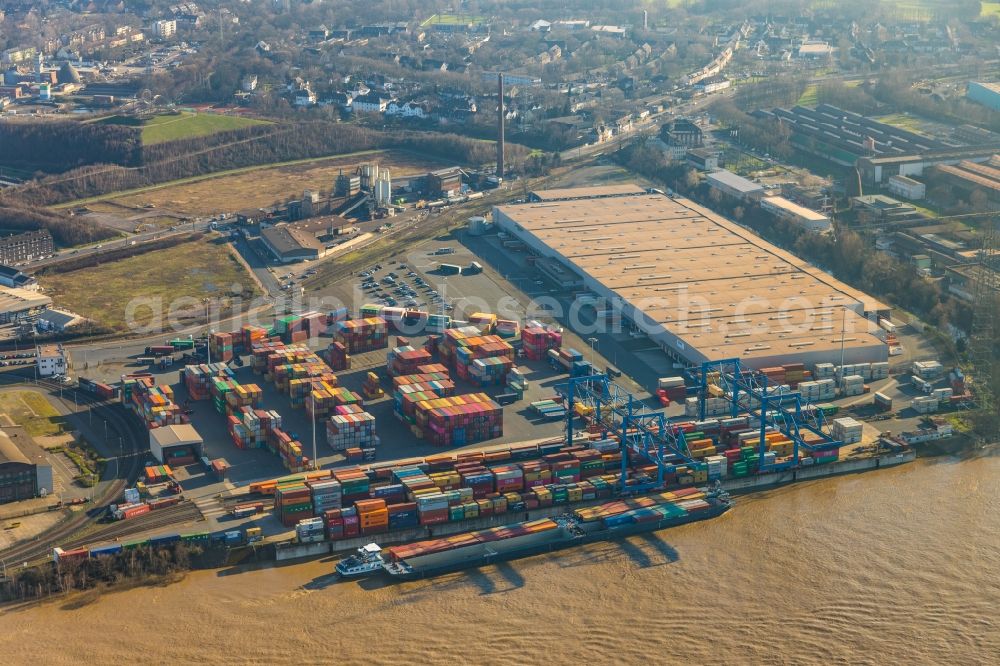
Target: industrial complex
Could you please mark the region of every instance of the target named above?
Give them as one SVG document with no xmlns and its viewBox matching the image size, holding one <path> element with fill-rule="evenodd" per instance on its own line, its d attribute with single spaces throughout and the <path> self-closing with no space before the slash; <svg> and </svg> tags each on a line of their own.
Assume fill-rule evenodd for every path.
<svg viewBox="0 0 1000 666">
<path fill-rule="evenodd" d="M 694 364 L 721 358 L 740 358 L 750 367 L 761 368 L 791 362 L 879 362 L 887 360 L 887 345 L 869 331 L 870 321 L 889 316 L 887 306 L 839 281 L 729 221 L 688 200 L 655 194 L 548 201 L 545 193 L 535 193 L 536 203 L 496 207 L 492 215 L 499 230 L 520 239 L 534 252 L 566 268 L 558 277 L 580 289 L 589 289 L 605 300 L 679 363 Z"/>
</svg>

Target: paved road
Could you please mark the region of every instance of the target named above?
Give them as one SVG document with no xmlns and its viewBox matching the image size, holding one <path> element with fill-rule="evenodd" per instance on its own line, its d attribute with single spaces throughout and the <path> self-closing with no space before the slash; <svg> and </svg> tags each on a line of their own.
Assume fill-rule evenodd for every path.
<svg viewBox="0 0 1000 666">
<path fill-rule="evenodd" d="M 92 246 L 81 248 L 61 250 L 51 257 L 30 263 L 21 268 L 27 271 L 34 270 L 60 262 L 70 258 L 80 258 L 122 249 L 131 246 L 175 236 L 179 236 L 196 231 L 207 231 L 210 225 L 206 222 L 200 223 L 186 223 L 179 226 L 174 230 L 160 230 L 130 235 L 126 238 L 118 240 L 112 240 Z"/>
</svg>

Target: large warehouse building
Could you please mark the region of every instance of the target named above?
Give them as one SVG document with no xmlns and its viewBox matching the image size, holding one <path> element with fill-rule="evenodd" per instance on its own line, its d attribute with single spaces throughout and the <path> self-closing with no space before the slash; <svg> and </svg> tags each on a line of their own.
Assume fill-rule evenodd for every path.
<svg viewBox="0 0 1000 666">
<path fill-rule="evenodd" d="M 692 363 L 738 357 L 752 367 L 768 367 L 791 362 L 843 362 L 850 363 L 886 361 L 888 347 L 870 331 L 872 319 L 890 314 L 886 306 L 729 221 L 688 200 L 653 194 L 610 198 L 546 201 L 543 192 L 537 202 L 493 208 L 494 222 L 500 230 L 518 238 L 543 259 L 535 265 L 558 264 L 577 278 L 576 283 L 621 308 L 623 316 L 649 335 L 674 361 Z"/>
</svg>

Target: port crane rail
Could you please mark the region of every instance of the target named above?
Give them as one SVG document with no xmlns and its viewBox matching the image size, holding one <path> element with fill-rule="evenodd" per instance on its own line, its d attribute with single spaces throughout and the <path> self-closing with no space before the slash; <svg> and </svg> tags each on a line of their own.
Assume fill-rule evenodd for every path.
<svg viewBox="0 0 1000 666">
<path fill-rule="evenodd" d="M 797 391 L 769 388 L 767 376 L 761 372 L 743 367 L 739 358 L 702 362 L 700 374 L 699 407 L 699 420 L 704 421 L 706 417 L 706 399 L 709 395 L 708 376 L 717 374 L 718 386 L 722 391 L 722 398 L 729 402 L 731 418 L 746 415 L 759 422 L 758 465 L 761 470 L 776 471 L 797 466 L 800 448 L 810 451 L 822 451 L 842 447 L 843 443 L 825 432 L 826 424 L 825 414 Z M 770 426 L 793 441 L 793 455 L 789 461 L 765 466 L 763 462 L 766 449 L 766 431 Z M 820 442 L 806 442 L 803 432 L 811 433 L 820 438 Z"/>
<path fill-rule="evenodd" d="M 566 442 L 573 442 L 573 420 L 576 414 L 576 405 L 581 404 L 593 410 L 594 422 L 602 425 L 619 440 L 621 453 L 621 494 L 636 493 L 663 487 L 667 466 L 679 462 L 693 462 L 683 431 L 671 424 L 663 413 L 654 411 L 630 392 L 610 380 L 607 374 L 593 374 L 588 376 L 572 377 L 565 383 L 554 386 L 555 390 L 564 396 L 567 416 Z M 626 486 L 627 470 L 630 454 L 657 466 L 656 481 Z"/>
</svg>

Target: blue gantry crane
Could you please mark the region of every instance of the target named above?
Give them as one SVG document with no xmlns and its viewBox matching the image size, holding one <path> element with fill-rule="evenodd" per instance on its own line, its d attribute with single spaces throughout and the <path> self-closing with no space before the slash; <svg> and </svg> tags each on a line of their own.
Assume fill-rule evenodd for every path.
<svg viewBox="0 0 1000 666">
<path fill-rule="evenodd" d="M 556 391 L 564 396 L 567 414 L 567 442 L 573 442 L 573 420 L 576 415 L 576 404 L 582 404 L 593 410 L 594 422 L 602 425 L 608 433 L 620 441 L 621 457 L 621 493 L 640 492 L 664 486 L 666 466 L 693 461 L 682 431 L 672 425 L 662 412 L 655 411 L 628 391 L 610 380 L 606 374 L 593 374 L 586 376 L 568 378 L 568 382 L 555 386 Z M 626 472 L 630 459 L 646 461 L 657 466 L 656 479 L 626 487 Z"/>
<path fill-rule="evenodd" d="M 802 397 L 800 392 L 769 384 L 766 374 L 742 366 L 738 358 L 704 362 L 700 371 L 699 417 L 703 422 L 706 417 L 706 399 L 709 395 L 709 376 L 715 378 L 722 397 L 730 404 L 730 417 L 748 415 L 759 424 L 760 435 L 758 440 L 760 468 L 769 472 L 796 466 L 801 448 L 810 451 L 822 451 L 840 447 L 844 444 L 825 432 L 826 424 L 824 412 Z M 793 454 L 790 459 L 782 463 L 776 463 L 765 468 L 766 432 L 770 426 L 793 441 Z M 803 436 L 806 432 L 811 433 L 817 437 L 817 441 L 807 442 Z"/>
</svg>

